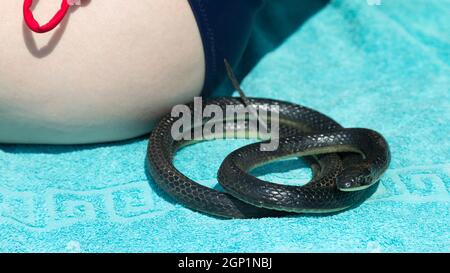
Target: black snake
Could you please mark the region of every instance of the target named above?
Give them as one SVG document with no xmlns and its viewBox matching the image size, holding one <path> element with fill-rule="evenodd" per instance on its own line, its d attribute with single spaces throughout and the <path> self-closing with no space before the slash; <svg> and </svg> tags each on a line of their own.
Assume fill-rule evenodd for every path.
<svg viewBox="0 0 450 273">
<path fill-rule="evenodd" d="M 226 218 L 247 218 L 284 215 L 289 212 L 302 213 L 322 213 L 342 210 L 364 201 L 373 192 L 374 186 L 387 168 L 390 160 L 390 154 L 388 144 L 380 134 L 372 130 L 357 128 L 344 128 L 330 118 L 314 110 L 295 104 L 278 100 L 255 98 L 245 98 L 244 104 L 241 98 L 224 97 L 209 100 L 202 105 L 203 109 L 208 105 L 216 105 L 225 112 L 228 106 L 247 106 L 251 109 L 266 108 L 270 105 L 278 106 L 279 126 L 279 148 L 273 151 L 260 150 L 260 143 L 255 143 L 241 148 L 231 153 L 223 162 L 218 173 L 218 180 L 226 192 L 221 192 L 201 185 L 185 176 L 174 167 L 173 162 L 174 153 L 181 147 L 199 140 L 175 140 L 171 133 L 172 127 L 178 119 L 168 114 L 161 120 L 151 134 L 147 154 L 147 161 L 150 173 L 159 187 L 179 202 L 195 210 Z M 251 169 L 262 164 L 282 158 L 305 156 L 313 170 L 313 179 L 304 186 L 289 186 L 263 181 L 248 173 Z M 248 115 L 234 116 L 231 123 L 225 123 L 223 130 L 234 130 L 233 137 L 249 137 L 252 133 Z M 193 128 L 183 128 L 185 134 L 191 134 Z M 187 105 L 193 114 L 195 104 L 191 103 Z M 199 126 L 203 127 L 209 119 L 204 118 Z"/>
</svg>

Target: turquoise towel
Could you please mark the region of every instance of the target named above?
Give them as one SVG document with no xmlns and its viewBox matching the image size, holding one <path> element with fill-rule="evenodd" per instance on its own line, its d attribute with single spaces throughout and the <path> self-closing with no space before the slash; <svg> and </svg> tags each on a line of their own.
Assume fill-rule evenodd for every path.
<svg viewBox="0 0 450 273">
<path fill-rule="evenodd" d="M 325 217 L 297 216 L 278 219 L 240 220 L 222 220 L 192 211 L 172 201 L 155 187 L 145 171 L 144 164 L 147 142 L 145 138 L 115 144 L 53 147 L 43 146 L 0 145 L 0 251 L 41 252 L 211 252 L 319 252 L 323 251 L 402 252 L 450 252 L 450 41 L 450 0 L 337 0 L 331 2 L 299 27 L 284 41 L 276 40 L 269 31 L 270 21 L 260 19 L 255 32 L 271 52 L 263 57 L 244 80 L 243 87 L 249 95 L 288 100 L 314 108 L 329 115 L 346 127 L 367 127 L 381 132 L 391 145 L 392 162 L 377 191 L 369 200 L 353 210 Z M 190 146 L 176 156 L 176 166 L 192 178 L 214 187 L 216 171 L 226 154 L 251 141 L 245 140 L 222 140 Z M 299 160 L 289 160 L 260 169 L 256 173 L 263 178 L 298 185 L 311 177 L 310 171 Z M 271 2 L 273 15 L 283 16 L 283 5 Z M 297 1 L 299 13 L 311 1 Z M 252 61 L 248 54 L 243 63 Z"/>
</svg>

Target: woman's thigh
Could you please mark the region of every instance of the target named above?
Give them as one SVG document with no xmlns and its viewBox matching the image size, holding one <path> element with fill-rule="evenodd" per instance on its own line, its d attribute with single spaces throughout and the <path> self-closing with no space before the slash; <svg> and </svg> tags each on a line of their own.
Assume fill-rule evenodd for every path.
<svg viewBox="0 0 450 273">
<path fill-rule="evenodd" d="M 111 0 L 105 1 L 85 0 L 82 7 L 74 8 L 62 25 L 50 33 L 38 34 L 31 33 L 23 24 L 22 13 L 22 1 L 3 1 L 0 13 L 0 106 L 0 143 L 85 143 L 111 141 L 134 137 L 148 132 L 156 120 L 175 104 L 187 102 L 200 93 L 203 85 L 205 70 L 203 48 L 199 30 L 187 0 L 154 0 L 150 1 L 132 0 Z M 38 4 L 34 10 L 39 23 L 48 20 L 59 6 L 60 0 L 34 1 Z"/>
</svg>

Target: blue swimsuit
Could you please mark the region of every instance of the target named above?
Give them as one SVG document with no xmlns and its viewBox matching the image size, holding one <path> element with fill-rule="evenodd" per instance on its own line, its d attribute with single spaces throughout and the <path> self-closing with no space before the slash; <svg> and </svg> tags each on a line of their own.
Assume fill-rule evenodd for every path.
<svg viewBox="0 0 450 273">
<path fill-rule="evenodd" d="M 254 16 L 257 11 L 262 5 L 265 0 L 188 0 L 191 6 L 197 22 L 201 35 L 204 49 L 206 70 L 204 87 L 202 93 L 205 96 L 211 93 L 223 80 L 226 74 L 224 64 L 225 57 L 234 67 L 237 64 L 243 53 L 250 35 Z"/>
</svg>

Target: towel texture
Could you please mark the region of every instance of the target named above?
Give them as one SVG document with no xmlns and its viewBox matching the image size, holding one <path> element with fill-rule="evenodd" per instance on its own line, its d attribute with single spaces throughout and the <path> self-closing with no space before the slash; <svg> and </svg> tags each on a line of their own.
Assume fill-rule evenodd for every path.
<svg viewBox="0 0 450 273">
<path fill-rule="evenodd" d="M 292 9 L 286 11 L 281 2 L 272 1 L 271 16 L 284 18 L 286 24 L 273 25 L 267 20 L 259 20 L 254 35 L 261 41 L 260 46 L 273 51 L 263 57 L 245 78 L 242 84 L 248 95 L 288 100 L 325 112 L 346 127 L 367 127 L 381 132 L 389 142 L 392 154 L 392 162 L 377 191 L 369 200 L 357 208 L 326 217 L 296 216 L 277 219 L 241 220 L 222 220 L 192 211 L 174 202 L 155 187 L 151 178 L 146 175 L 144 164 L 147 142 L 146 138 L 113 144 L 56 147 L 44 146 L 0 145 L 0 251 L 77 252 L 119 251 L 148 252 L 315 252 L 325 251 L 400 252 L 406 251 L 450 252 L 450 16 L 450 0 L 336 0 L 329 3 L 300 25 L 282 42 L 278 41 L 274 29 L 288 27 Z M 234 149 L 251 142 L 247 140 L 221 140 L 191 146 L 179 152 L 176 158 L 176 166 L 190 177 L 212 187 L 216 186 L 216 172 L 223 158 Z M 260 177 L 281 183 L 299 184 L 309 179 L 312 173 L 298 159 L 269 165 L 256 171 Z M 318 1 L 297 1 L 297 13 Z M 254 51 L 244 56 L 243 65 L 265 49 L 250 49 Z"/>
</svg>

